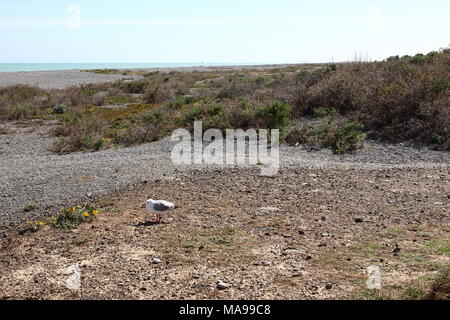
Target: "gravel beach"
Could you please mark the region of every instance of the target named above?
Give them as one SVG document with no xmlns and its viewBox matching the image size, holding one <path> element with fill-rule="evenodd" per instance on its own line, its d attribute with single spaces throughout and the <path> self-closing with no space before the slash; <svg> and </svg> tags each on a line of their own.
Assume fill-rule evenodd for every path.
<svg viewBox="0 0 450 320">
<path fill-rule="evenodd" d="M 103 82 L 111 82 L 128 79 L 132 80 L 138 78 L 134 76 L 115 74 L 100 74 L 78 70 L 65 70 L 63 71 L 44 71 L 22 72 L 0 72 L 0 87 L 20 84 L 21 85 L 37 86 L 46 89 L 64 89 L 68 87 L 84 84 Z"/>
<path fill-rule="evenodd" d="M 281 145 L 279 173 L 273 177 L 261 176 L 261 166 L 236 166 L 174 165 L 170 157 L 174 144 L 169 138 L 133 147 L 59 155 L 49 151 L 55 138 L 51 131 L 59 121 L 36 119 L 4 122 L 0 127 L 0 299 L 329 299 L 406 298 L 410 287 L 428 289 L 438 272 L 450 264 L 449 246 L 450 154 L 415 145 L 384 143 L 368 140 L 364 148 L 352 154 L 336 155 L 329 149 L 313 149 Z M 77 71 L 0 74 L 0 84 L 32 84 L 47 88 L 61 88 L 82 83 L 113 81 L 131 76 L 97 74 Z M 90 203 L 99 210 L 98 219 L 71 230 L 56 229 L 44 223 L 36 231 L 24 222 L 38 223 L 58 214 L 60 208 L 85 204 Z M 159 225 L 152 222 L 152 215 L 141 208 L 142 201 L 151 197 L 173 201 L 178 208 Z M 366 267 L 378 265 L 383 271 L 383 292 L 366 291 Z M 75 267 L 82 271 L 82 290 L 70 290 L 67 286 L 68 270 Z M 200 73 L 214 68 L 199 68 Z"/>
</svg>

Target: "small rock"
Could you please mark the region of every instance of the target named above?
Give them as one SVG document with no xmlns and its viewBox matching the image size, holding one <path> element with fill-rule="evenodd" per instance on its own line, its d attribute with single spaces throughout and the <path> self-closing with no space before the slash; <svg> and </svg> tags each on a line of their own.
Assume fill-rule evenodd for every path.
<svg viewBox="0 0 450 320">
<path fill-rule="evenodd" d="M 228 289 L 229 287 L 229 285 L 228 284 L 223 282 L 224 281 L 219 280 L 218 282 L 217 280 L 217 289 L 222 290 Z"/>
<path fill-rule="evenodd" d="M 67 106 L 62 104 L 54 106 L 52 110 L 53 114 L 64 114 L 66 112 L 67 108 Z"/>
<path fill-rule="evenodd" d="M 306 261 L 312 260 L 312 256 L 311 255 L 307 255 L 305 258 Z"/>
<path fill-rule="evenodd" d="M 331 284 L 326 284 L 325 287 L 325 289 L 330 290 L 332 289 L 333 285 Z"/>
<path fill-rule="evenodd" d="M 274 207 L 260 207 L 256 210 L 259 211 L 265 211 L 267 212 L 280 211 L 281 209 Z"/>
<path fill-rule="evenodd" d="M 151 262 L 153 263 L 151 264 L 157 264 L 161 263 L 161 260 L 157 258 L 153 258 Z"/>
<path fill-rule="evenodd" d="M 299 230 L 298 233 L 300 235 L 305 235 L 305 231 Z"/>
<path fill-rule="evenodd" d="M 363 223 L 364 221 L 364 219 L 362 218 L 356 218 L 354 221 L 357 223 Z"/>
</svg>

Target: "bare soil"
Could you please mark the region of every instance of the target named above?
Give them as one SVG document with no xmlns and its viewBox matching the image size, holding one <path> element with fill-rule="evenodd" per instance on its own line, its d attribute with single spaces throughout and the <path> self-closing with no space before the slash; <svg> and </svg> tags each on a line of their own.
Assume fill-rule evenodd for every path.
<svg viewBox="0 0 450 320">
<path fill-rule="evenodd" d="M 0 299 L 317 299 L 348 299 L 417 298 L 427 291 L 438 274 L 450 264 L 450 221 L 449 217 L 450 173 L 447 168 L 420 169 L 416 168 L 364 170 L 343 168 L 339 169 L 284 169 L 275 177 L 261 177 L 258 170 L 231 170 L 187 175 L 175 180 L 160 180 L 99 200 L 96 204 L 102 212 L 98 220 L 71 231 L 56 230 L 46 226 L 35 233 L 9 235 L 0 240 Z M 179 207 L 159 225 L 152 224 L 153 217 L 140 207 L 148 197 L 172 201 Z M 382 291 L 366 290 L 367 266 L 378 265 L 382 271 Z M 81 290 L 75 291 L 66 288 L 67 267 L 76 263 L 83 273 Z M 230 285 L 225 291 L 216 288 L 218 279 Z M 152 263 L 153 258 L 161 259 L 160 263 Z"/>
</svg>

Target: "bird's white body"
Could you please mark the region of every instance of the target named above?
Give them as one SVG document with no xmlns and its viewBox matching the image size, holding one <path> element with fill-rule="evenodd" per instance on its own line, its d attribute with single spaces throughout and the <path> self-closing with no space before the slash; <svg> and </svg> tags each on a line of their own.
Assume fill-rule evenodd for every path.
<svg viewBox="0 0 450 320">
<path fill-rule="evenodd" d="M 172 203 L 167 201 L 161 200 L 156 200 L 150 199 L 146 201 L 145 205 L 148 211 L 156 214 L 157 216 L 157 222 L 160 222 L 161 218 L 161 216 L 166 214 L 170 211 L 175 209 L 175 205 Z"/>
</svg>

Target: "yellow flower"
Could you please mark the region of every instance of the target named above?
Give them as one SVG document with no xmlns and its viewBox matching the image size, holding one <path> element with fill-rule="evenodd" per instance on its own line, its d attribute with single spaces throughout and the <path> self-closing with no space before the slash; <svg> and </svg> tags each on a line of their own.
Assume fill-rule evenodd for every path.
<svg viewBox="0 0 450 320">
<path fill-rule="evenodd" d="M 99 213 L 99 211 L 97 210 L 93 210 L 92 213 L 94 215 L 98 215 Z"/>
<path fill-rule="evenodd" d="M 89 217 L 89 213 L 88 212 L 84 212 L 83 215 L 85 217 Z"/>
<path fill-rule="evenodd" d="M 41 226 L 45 225 L 45 223 L 41 221 L 42 222 L 39 222 L 40 227 Z"/>
</svg>

